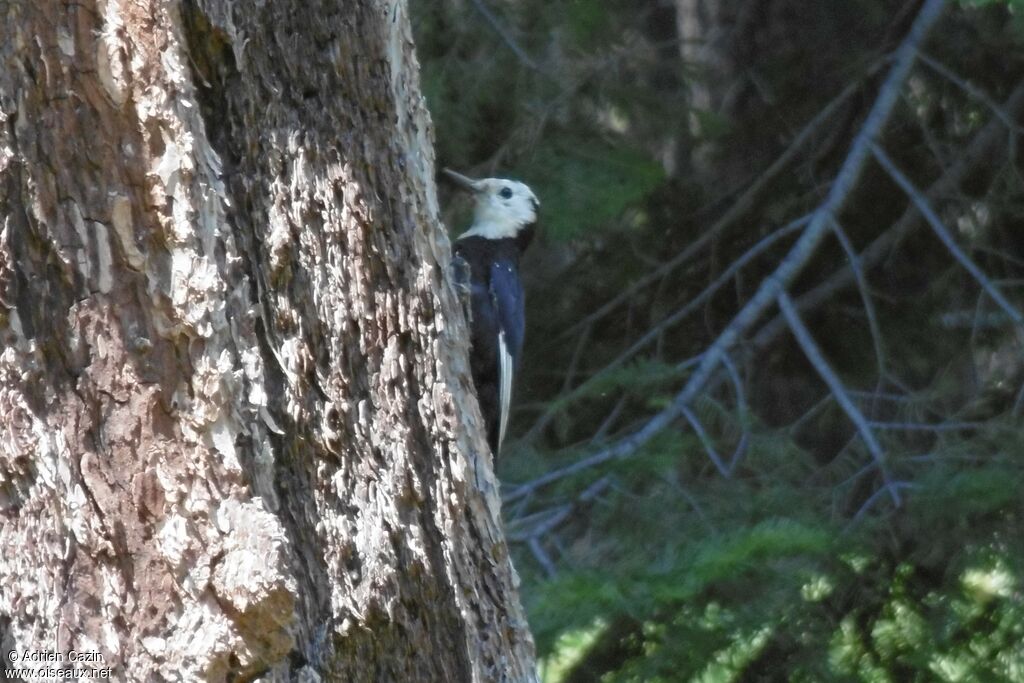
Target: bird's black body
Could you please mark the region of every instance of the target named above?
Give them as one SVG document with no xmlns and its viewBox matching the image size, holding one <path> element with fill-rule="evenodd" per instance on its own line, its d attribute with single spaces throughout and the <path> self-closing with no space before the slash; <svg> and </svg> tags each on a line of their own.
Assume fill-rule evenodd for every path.
<svg viewBox="0 0 1024 683">
<path fill-rule="evenodd" d="M 528 186 L 518 181 L 498 178 L 472 179 L 445 168 L 445 175 L 474 197 L 474 219 L 469 229 L 458 238 L 454 246 L 453 273 L 463 292 L 468 294 L 471 352 L 471 372 L 492 453 L 498 455 L 508 425 L 514 376 L 521 355 L 525 326 L 524 292 L 519 276 L 519 258 L 533 239 L 540 202 Z"/>
<path fill-rule="evenodd" d="M 481 411 L 487 426 L 488 438 L 493 453 L 497 454 L 503 434 L 503 419 L 507 419 L 509 392 L 502 398 L 502 344 L 511 358 L 510 370 L 514 371 L 520 361 L 525 329 L 525 298 L 519 275 L 520 257 L 532 239 L 536 227 L 532 224 L 521 228 L 516 237 L 497 239 L 468 235 L 456 241 L 454 248 L 455 258 L 460 258 L 468 265 L 469 277 L 471 344 L 470 365 Z M 511 373 L 507 380 L 510 391 Z"/>
</svg>

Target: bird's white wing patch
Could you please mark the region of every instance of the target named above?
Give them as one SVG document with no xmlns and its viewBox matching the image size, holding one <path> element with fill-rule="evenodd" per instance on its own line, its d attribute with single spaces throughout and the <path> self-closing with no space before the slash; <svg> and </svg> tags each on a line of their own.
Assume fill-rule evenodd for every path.
<svg viewBox="0 0 1024 683">
<path fill-rule="evenodd" d="M 498 335 L 499 369 L 499 431 L 498 446 L 499 450 L 503 442 L 506 431 L 510 409 L 513 378 L 513 359 L 508 347 L 503 329 Z"/>
</svg>

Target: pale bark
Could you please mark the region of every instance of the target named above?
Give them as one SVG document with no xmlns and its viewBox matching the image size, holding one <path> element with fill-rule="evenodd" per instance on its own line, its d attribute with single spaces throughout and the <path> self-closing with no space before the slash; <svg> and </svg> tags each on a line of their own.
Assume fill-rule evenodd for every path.
<svg viewBox="0 0 1024 683">
<path fill-rule="evenodd" d="M 723 50 L 723 27 L 720 20 L 722 0 L 675 0 L 677 27 L 681 56 L 687 66 L 698 71 L 698 76 L 689 81 L 690 104 L 693 108 L 710 111 L 718 106 L 721 98 L 722 78 L 727 75 L 726 56 Z"/>
<path fill-rule="evenodd" d="M 535 680 L 532 648 L 499 520 L 499 502 L 467 373 L 465 323 L 446 280 L 449 246 L 438 224 L 430 121 L 421 96 L 405 1 L 267 2 L 122 0 L 0 2 L 0 561 L 0 638 L 4 651 L 100 651 L 118 680 L 243 680 L 446 681 Z"/>
</svg>

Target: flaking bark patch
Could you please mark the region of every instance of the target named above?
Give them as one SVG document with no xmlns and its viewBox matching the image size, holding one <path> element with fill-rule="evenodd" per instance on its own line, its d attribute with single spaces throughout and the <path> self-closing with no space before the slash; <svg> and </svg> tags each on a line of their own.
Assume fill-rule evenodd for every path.
<svg viewBox="0 0 1024 683">
<path fill-rule="evenodd" d="M 465 362 L 465 323 L 444 276 L 451 253 L 438 225 L 431 136 L 404 2 L 238 4 L 227 1 L 61 3 L 45 0 L 0 7 L 0 115 L 0 420 L 0 570 L 3 640 L 24 648 L 95 649 L 124 680 L 285 680 L 294 676 L 341 680 L 535 680 L 532 650 L 499 522 L 499 503 Z"/>
</svg>

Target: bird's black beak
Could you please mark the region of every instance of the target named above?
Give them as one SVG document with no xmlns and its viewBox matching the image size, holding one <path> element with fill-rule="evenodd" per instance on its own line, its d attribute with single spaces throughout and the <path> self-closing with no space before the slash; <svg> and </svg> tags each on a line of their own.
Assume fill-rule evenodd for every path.
<svg viewBox="0 0 1024 683">
<path fill-rule="evenodd" d="M 475 193 L 481 190 L 479 182 L 467 177 L 448 168 L 444 168 L 443 173 L 459 187 L 467 191 Z"/>
</svg>

